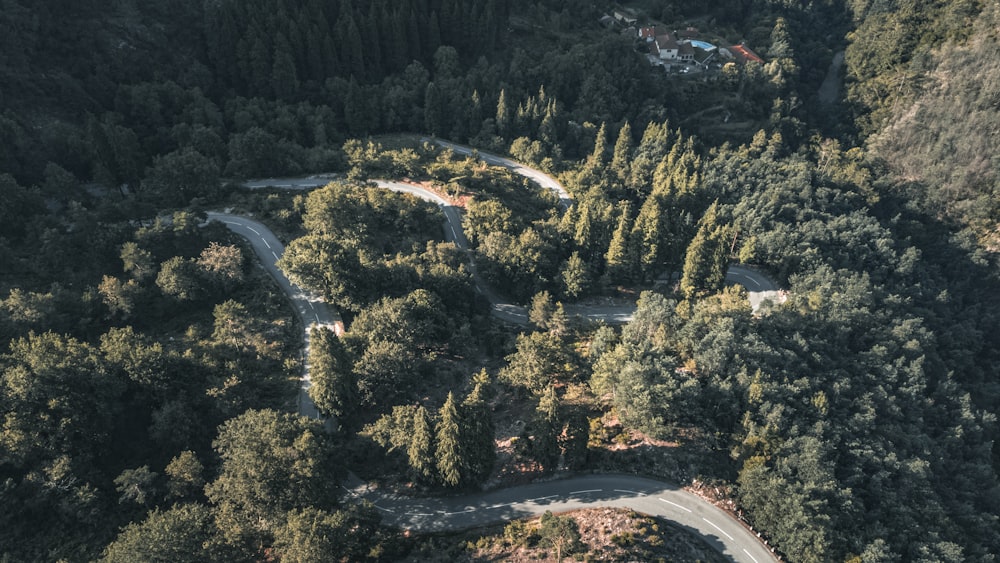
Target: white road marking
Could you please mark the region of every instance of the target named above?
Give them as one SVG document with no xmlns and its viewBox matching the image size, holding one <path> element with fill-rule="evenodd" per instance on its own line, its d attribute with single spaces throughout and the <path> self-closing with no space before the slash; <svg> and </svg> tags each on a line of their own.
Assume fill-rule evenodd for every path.
<svg viewBox="0 0 1000 563">
<path fill-rule="evenodd" d="M 718 526 L 709 520 L 705 518 L 703 518 L 704 521 L 712 526 L 718 530 L 728 538 L 731 540 L 734 540 L 734 538 L 723 530 Z"/>
<path fill-rule="evenodd" d="M 318 314 L 315 314 L 316 322 L 318 323 L 320 322 L 320 318 Z"/>
<path fill-rule="evenodd" d="M 693 511 L 683 506 L 665 499 L 661 498 L 658 499 L 661 501 L 667 503 L 681 509 L 686 511 L 686 512 L 690 513 Z"/>
<path fill-rule="evenodd" d="M 743 550 L 751 560 L 753 560 L 754 563 L 759 563 L 757 559 L 745 549 L 743 549 Z"/>
<path fill-rule="evenodd" d="M 540 497 L 529 499 L 523 502 L 531 502 L 550 499 L 558 497 L 560 495 L 551 495 L 549 496 Z"/>
<path fill-rule="evenodd" d="M 506 503 L 502 504 L 498 504 L 487 507 L 487 509 L 494 509 L 509 506 L 511 506 L 516 503 Z"/>
<path fill-rule="evenodd" d="M 272 250 L 272 254 L 275 259 L 275 260 L 279 260 L 279 258 L 277 254 Z"/>
<path fill-rule="evenodd" d="M 446 512 L 443 514 L 447 515 L 451 515 L 462 514 L 466 513 L 473 512 L 477 509 L 474 508 L 469 508 L 463 511 L 453 512 Z"/>
<path fill-rule="evenodd" d="M 434 516 L 434 514 L 426 513 L 412 513 L 413 516 L 423 516 L 425 517 L 430 516 Z"/>
<path fill-rule="evenodd" d="M 757 287 L 761 287 L 761 283 L 756 280 L 750 276 L 745 274 L 739 273 L 735 274 L 746 279 L 747 279 L 754 283 Z"/>
<path fill-rule="evenodd" d="M 268 249 L 271 249 L 271 245 L 269 244 L 267 240 L 262 238 L 262 240 Z"/>
<path fill-rule="evenodd" d="M 262 236 L 261 233 L 252 227 L 248 226 L 245 227 L 248 229 L 259 236 Z"/>
<path fill-rule="evenodd" d="M 568 493 L 571 495 L 582 494 L 596 492 L 601 492 L 604 490 L 602 489 L 593 489 L 589 490 L 585 490 L 575 491 Z"/>
<path fill-rule="evenodd" d="M 377 505 L 372 505 L 379 510 L 390 513 L 394 513 L 392 510 L 381 507 Z"/>
<path fill-rule="evenodd" d="M 635 491 L 630 490 L 614 489 L 615 492 L 618 492 L 632 494 L 642 496 L 646 496 L 646 493 Z"/>
</svg>

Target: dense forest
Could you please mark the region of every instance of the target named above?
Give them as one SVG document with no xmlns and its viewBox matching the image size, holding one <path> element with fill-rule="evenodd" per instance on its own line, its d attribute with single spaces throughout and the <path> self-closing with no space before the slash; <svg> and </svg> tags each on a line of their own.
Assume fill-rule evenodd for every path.
<svg viewBox="0 0 1000 563">
<path fill-rule="evenodd" d="M 983 0 L 835 1 L 818 2 L 645 0 L 627 3 L 637 16 L 751 45 L 765 60 L 685 78 L 650 68 L 634 38 L 598 23 L 608 8 L 579 0 L 212 0 L 124 1 L 0 0 L 0 501 L 0 558 L 13 561 L 284 560 L 392 560 L 434 550 L 381 524 L 377 510 L 344 499 L 339 484 L 349 469 L 384 485 L 434 495 L 494 485 L 514 467 L 533 476 L 596 468 L 711 483 L 790 561 L 993 561 L 1000 552 L 998 410 L 1000 403 L 997 231 L 1000 6 Z M 256 215 L 286 240 L 282 271 L 344 312 L 347 334 L 315 329 L 308 358 L 300 354 L 302 327 L 245 242 L 202 213 L 222 207 Z M 379 178 L 412 179 L 460 202 L 472 257 L 442 237 L 437 206 L 365 183 Z M 574 197 L 570 208 L 511 171 L 433 145 L 425 134 L 508 155 L 557 177 Z M 787 302 L 752 311 L 742 289 L 722 287 L 726 265 L 755 264 L 787 289 Z M 639 300 L 634 319 L 618 329 L 567 317 L 563 303 L 606 298 Z M 306 194 L 241 189 L 242 178 L 335 172 L 338 180 Z M 530 326 L 512 327 L 493 319 L 479 283 L 529 308 Z M 312 398 L 338 429 L 292 414 L 298 377 L 307 362 L 313 372 Z M 817 94 L 837 51 L 845 52 L 839 100 L 827 102 Z M 540 542 L 566 521 L 550 515 L 539 532 L 510 529 Z"/>
</svg>

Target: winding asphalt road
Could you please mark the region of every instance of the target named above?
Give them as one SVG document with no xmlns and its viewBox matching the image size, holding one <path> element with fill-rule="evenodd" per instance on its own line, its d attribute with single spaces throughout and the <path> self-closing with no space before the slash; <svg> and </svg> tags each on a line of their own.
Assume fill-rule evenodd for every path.
<svg viewBox="0 0 1000 563">
<path fill-rule="evenodd" d="M 545 511 L 561 512 L 599 506 L 625 507 L 647 514 L 663 517 L 700 536 L 711 546 L 734 561 L 751 563 L 774 562 L 779 560 L 753 532 L 728 514 L 704 500 L 673 485 L 640 477 L 620 475 L 592 475 L 504 489 L 462 497 L 446 497 L 419 499 L 386 496 L 369 490 L 361 483 L 352 483 L 349 492 L 372 502 L 382 513 L 387 524 L 423 532 L 457 530 L 541 514 Z M 282 255 L 284 247 L 273 233 L 259 222 L 238 215 L 210 212 L 207 218 L 222 222 L 231 230 L 247 239 L 264 267 L 290 299 L 305 328 L 306 352 L 309 345 L 309 328 L 316 325 L 329 327 L 339 334 L 343 332 L 343 323 L 338 312 L 324 304 L 318 297 L 291 283 L 275 265 Z M 378 187 L 411 194 L 440 205 L 446 218 L 445 237 L 461 248 L 468 249 L 468 242 L 462 230 L 460 210 L 438 195 L 419 186 L 379 180 Z M 751 295 L 777 293 L 777 287 L 767 278 L 752 270 L 735 266 L 727 272 L 727 281 L 745 286 Z M 564 207 L 573 201 L 562 187 L 550 177 L 501 157 L 479 153 L 488 163 L 507 167 L 557 191 Z M 617 323 L 630 321 L 635 306 L 611 307 L 568 306 L 567 313 Z M 495 316 L 520 324 L 528 323 L 525 308 L 502 302 L 472 269 L 478 289 L 489 297 Z M 301 179 L 267 179 L 245 184 L 249 187 L 277 187 L 300 189 L 325 185 L 330 180 L 321 176 Z M 299 393 L 299 413 L 312 418 L 322 418 L 306 392 L 310 385 L 309 368 L 306 364 Z M 442 145 L 461 154 L 471 154 L 471 149 L 439 141 Z"/>
<path fill-rule="evenodd" d="M 215 212 L 207 212 L 208 219 L 222 222 L 232 231 L 249 241 L 263 268 L 277 283 L 289 299 L 304 328 L 305 354 L 304 371 L 300 381 L 300 389 L 298 395 L 298 412 L 304 416 L 317 419 L 322 418 L 307 392 L 311 384 L 307 360 L 310 343 L 310 328 L 315 327 L 326 327 L 339 335 L 343 333 L 343 322 L 338 311 L 329 307 L 320 297 L 292 283 L 275 264 L 284 253 L 284 246 L 264 224 L 242 216 Z"/>
<path fill-rule="evenodd" d="M 587 508 L 610 507 L 629 508 L 638 512 L 668 519 L 683 529 L 701 537 L 708 545 L 737 562 L 758 563 L 779 561 L 773 552 L 750 530 L 725 512 L 695 495 L 667 483 L 629 475 L 604 474 L 531 484 L 461 497 L 443 497 L 421 499 L 384 497 L 359 489 L 350 490 L 353 495 L 372 501 L 381 513 L 386 524 L 426 532 L 454 531 L 538 515 L 548 510 L 557 513 Z"/>
</svg>

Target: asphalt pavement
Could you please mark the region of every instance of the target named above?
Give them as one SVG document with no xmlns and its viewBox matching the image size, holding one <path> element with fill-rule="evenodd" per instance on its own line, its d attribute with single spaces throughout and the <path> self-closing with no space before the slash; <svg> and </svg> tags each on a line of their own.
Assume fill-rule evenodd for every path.
<svg viewBox="0 0 1000 563">
<path fill-rule="evenodd" d="M 322 418 L 308 394 L 311 383 L 307 361 L 310 342 L 309 332 L 312 327 L 326 327 L 339 335 L 343 333 L 343 322 L 339 312 L 329 306 L 318 296 L 292 283 L 276 265 L 284 251 L 284 246 L 276 236 L 262 223 L 242 216 L 215 212 L 208 212 L 208 219 L 222 222 L 232 231 L 248 240 L 265 271 L 273 278 L 290 301 L 304 328 L 304 370 L 301 380 L 298 398 L 299 413 L 310 418 Z"/>
<path fill-rule="evenodd" d="M 386 525 L 421 532 L 445 532 L 471 528 L 539 515 L 549 510 L 555 513 L 598 507 L 621 507 L 668 519 L 680 527 L 700 537 L 710 546 L 734 561 L 750 563 L 773 562 L 779 560 L 751 529 L 725 512 L 699 497 L 671 484 L 637 476 L 604 474 L 549 481 L 457 497 L 410 498 L 385 496 L 360 484 L 348 490 L 353 496 L 371 501 L 380 512 Z"/>
<path fill-rule="evenodd" d="M 663 517 L 700 536 L 711 546 L 734 561 L 752 563 L 779 561 L 771 550 L 745 525 L 706 501 L 671 484 L 633 476 L 611 475 L 594 475 L 521 486 L 460 497 L 439 497 L 420 499 L 384 496 L 360 483 L 349 484 L 348 491 L 373 502 L 382 514 L 387 524 L 423 532 L 456 530 L 540 514 L 547 510 L 561 512 L 591 507 L 607 506 L 626 507 L 644 513 Z M 223 213 L 209 213 L 209 219 L 222 221 L 232 231 L 248 239 L 265 269 L 276 281 L 289 298 L 305 327 L 321 324 L 342 333 L 343 324 L 339 314 L 315 296 L 291 283 L 275 265 L 283 253 L 283 244 L 262 224 L 249 218 Z M 436 193 L 414 185 L 380 180 L 375 183 L 382 188 L 411 194 L 440 205 L 446 218 L 444 229 L 446 239 L 467 250 L 468 242 L 462 230 L 460 210 Z M 766 276 L 745 267 L 732 266 L 727 273 L 727 282 L 742 285 L 753 296 L 779 295 L 778 288 Z M 480 152 L 479 156 L 491 164 L 507 167 L 557 192 L 564 207 L 568 207 L 572 201 L 568 193 L 550 176 L 501 157 Z M 608 307 L 569 305 L 566 313 L 611 323 L 622 323 L 631 320 L 635 305 Z M 520 325 L 528 322 L 526 308 L 505 302 L 481 280 L 470 262 L 477 287 L 490 299 L 494 316 Z M 320 177 L 257 180 L 243 184 L 249 188 L 272 187 L 303 189 L 325 185 L 330 178 Z M 299 395 L 299 412 L 306 416 L 321 418 L 308 396 L 309 368 L 306 364 Z M 440 141 L 435 142 L 460 154 L 471 154 L 473 149 Z M 308 350 L 308 327 L 304 336 Z"/>
</svg>

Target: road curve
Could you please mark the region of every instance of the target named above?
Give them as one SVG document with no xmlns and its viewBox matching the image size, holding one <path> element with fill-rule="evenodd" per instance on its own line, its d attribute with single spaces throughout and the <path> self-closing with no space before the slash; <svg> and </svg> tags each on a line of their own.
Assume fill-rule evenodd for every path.
<svg viewBox="0 0 1000 563">
<path fill-rule="evenodd" d="M 725 512 L 695 495 L 667 483 L 635 476 L 606 474 L 586 476 L 521 486 L 458 497 L 439 497 L 422 499 L 385 497 L 363 489 L 351 490 L 353 494 L 372 502 L 382 515 L 384 524 L 420 532 L 451 531 L 499 523 L 514 519 L 540 515 L 548 510 L 559 512 L 608 506 L 632 509 L 642 513 L 666 518 L 683 528 L 702 537 L 707 544 L 734 561 L 750 563 L 774 562 L 779 560 L 756 534 Z"/>
<path fill-rule="evenodd" d="M 380 496 L 357 486 L 352 492 L 373 502 L 382 513 L 387 524 L 423 532 L 456 530 L 540 514 L 547 510 L 556 512 L 602 506 L 623 507 L 666 518 L 703 537 L 708 544 L 734 561 L 755 563 L 779 561 L 756 535 L 731 516 L 695 495 L 667 483 L 632 476 L 595 475 L 516 487 L 462 497 L 418 499 Z M 248 239 L 265 268 L 288 295 L 304 325 L 321 324 L 342 331 L 343 327 L 339 315 L 316 298 L 290 282 L 274 265 L 283 253 L 283 246 L 264 225 L 244 217 L 210 212 L 209 218 L 222 221 L 233 231 Z M 445 238 L 464 250 L 469 248 L 462 228 L 460 210 L 436 193 L 411 184 L 377 180 L 375 186 L 409 194 L 439 204 L 445 216 Z M 479 279 L 473 264 L 472 271 L 477 286 L 489 299 L 495 316 L 520 325 L 528 322 L 526 308 L 506 303 Z M 777 287 L 769 279 L 750 269 L 734 265 L 727 273 L 727 282 L 742 285 L 753 295 L 776 291 Z M 620 323 L 630 321 L 636 307 L 587 307 L 572 305 L 566 307 L 567 313 L 607 322 Z M 564 207 L 572 203 L 569 194 L 550 177 L 501 157 L 479 153 L 488 163 L 507 167 L 557 191 Z M 273 179 L 258 181 L 246 187 L 281 187 L 301 189 L 326 185 L 328 178 L 313 177 L 296 179 Z M 320 417 L 308 396 L 309 374 L 306 366 L 299 395 L 299 413 L 311 417 Z M 473 150 L 437 140 L 443 146 L 462 154 L 471 154 Z M 308 328 L 305 335 L 308 350 Z"/>
<path fill-rule="evenodd" d="M 241 216 L 215 212 L 207 212 L 208 221 L 220 221 L 230 230 L 247 239 L 265 271 L 273 278 L 291 302 L 296 313 L 304 328 L 305 353 L 303 374 L 301 378 L 298 396 L 298 411 L 301 415 L 317 419 L 322 418 L 307 392 L 311 384 L 308 362 L 308 354 L 310 342 L 309 332 L 312 327 L 326 327 L 340 335 L 343 331 L 343 322 L 338 311 L 329 307 L 321 298 L 294 284 L 286 277 L 276 265 L 284 251 L 284 247 L 275 235 L 263 223 Z"/>
<path fill-rule="evenodd" d="M 540 514 L 547 510 L 558 512 L 602 506 L 631 508 L 642 513 L 664 517 L 703 537 L 708 544 L 734 561 L 753 563 L 777 560 L 752 532 L 730 516 L 702 499 L 675 486 L 662 482 L 632 476 L 610 475 L 594 475 L 527 485 L 461 497 L 419 499 L 382 496 L 357 486 L 351 493 L 374 502 L 388 525 L 424 532 L 457 530 Z M 222 222 L 229 229 L 249 241 L 263 268 L 272 276 L 289 299 L 306 329 L 303 336 L 308 351 L 310 326 L 325 326 L 339 333 L 344 329 L 338 313 L 315 296 L 290 282 L 275 265 L 284 252 L 284 246 L 265 225 L 249 218 L 225 213 L 208 212 L 208 219 Z M 298 395 L 298 413 L 311 418 L 322 418 L 307 393 L 310 384 L 309 368 L 306 364 Z M 396 186 L 388 182 L 381 187 L 410 192 L 416 187 L 403 184 Z"/>
</svg>

